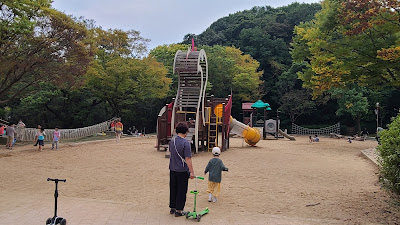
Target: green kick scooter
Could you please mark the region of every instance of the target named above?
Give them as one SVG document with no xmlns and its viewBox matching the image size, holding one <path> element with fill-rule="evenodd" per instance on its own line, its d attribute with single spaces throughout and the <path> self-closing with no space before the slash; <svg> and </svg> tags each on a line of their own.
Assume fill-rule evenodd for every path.
<svg viewBox="0 0 400 225">
<path fill-rule="evenodd" d="M 199 192 L 197 190 L 197 179 L 205 180 L 204 179 L 204 177 L 202 177 L 196 176 L 195 187 L 195 189 L 196 190 L 189 192 L 194 194 L 194 208 L 193 212 L 187 212 L 186 217 L 187 219 L 191 217 L 197 219 L 198 222 L 200 222 L 202 216 L 208 213 L 209 211 L 208 207 L 204 210 L 200 212 L 196 212 L 196 203 L 197 195 Z"/>
</svg>

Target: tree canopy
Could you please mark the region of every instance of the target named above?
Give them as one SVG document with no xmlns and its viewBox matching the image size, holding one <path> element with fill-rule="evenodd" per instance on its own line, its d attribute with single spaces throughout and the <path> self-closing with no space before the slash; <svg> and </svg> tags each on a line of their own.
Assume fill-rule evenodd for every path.
<svg viewBox="0 0 400 225">
<path fill-rule="evenodd" d="M 281 97 L 275 85 L 281 74 L 286 71 L 291 67 L 292 61 L 289 51 L 290 43 L 293 36 L 293 28 L 301 22 L 313 19 L 315 13 L 322 8 L 319 4 L 308 4 L 292 3 L 291 5 L 275 8 L 268 6 L 253 7 L 252 9 L 238 12 L 222 18 L 213 23 L 205 31 L 198 35 L 189 34 L 185 36 L 183 43 L 189 44 L 193 36 L 198 44 L 211 46 L 216 45 L 229 46 L 233 46 L 250 55 L 260 63 L 259 71 L 263 71 L 261 79 L 264 83 L 262 93 L 264 101 L 271 102 L 271 99 L 277 99 Z"/>
<path fill-rule="evenodd" d="M 3 1 L 0 5 L 0 75 L 0 103 L 6 103 L 15 98 L 28 93 L 29 87 L 37 85 L 44 80 L 60 86 L 65 85 L 71 87 L 81 84 L 81 77 L 85 72 L 91 60 L 93 47 L 88 40 L 88 34 L 86 29 L 83 24 L 78 23 L 68 16 L 60 12 L 50 8 L 51 1 L 45 0 L 26 0 L 22 1 Z"/>
<path fill-rule="evenodd" d="M 312 21 L 302 23 L 295 28 L 296 35 L 292 44 L 293 48 L 292 55 L 295 62 L 306 62 L 308 67 L 298 74 L 304 82 L 304 86 L 313 90 L 314 96 L 320 95 L 333 87 L 345 87 L 354 83 L 372 88 L 391 87 L 400 88 L 399 76 L 400 68 L 399 54 L 400 36 L 400 25 L 399 2 L 387 0 L 359 0 L 355 1 L 324 0 L 322 4 L 322 9 Z"/>
</svg>

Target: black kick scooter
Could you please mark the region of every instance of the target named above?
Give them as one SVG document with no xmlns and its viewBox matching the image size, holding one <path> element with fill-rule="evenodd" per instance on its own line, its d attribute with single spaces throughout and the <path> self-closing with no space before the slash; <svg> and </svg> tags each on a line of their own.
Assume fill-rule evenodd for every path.
<svg viewBox="0 0 400 225">
<path fill-rule="evenodd" d="M 59 224 L 62 225 L 66 225 L 66 219 L 57 216 L 57 207 L 58 189 L 58 182 L 66 182 L 66 179 L 54 179 L 48 178 L 47 181 L 54 181 L 56 185 L 55 194 L 54 193 L 55 201 L 55 206 L 54 217 L 52 218 L 48 218 L 46 221 L 46 225 L 55 225 Z"/>
</svg>

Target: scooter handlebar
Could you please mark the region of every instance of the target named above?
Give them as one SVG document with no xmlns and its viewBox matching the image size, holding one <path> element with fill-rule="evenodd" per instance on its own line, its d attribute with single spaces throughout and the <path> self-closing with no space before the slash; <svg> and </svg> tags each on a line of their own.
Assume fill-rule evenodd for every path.
<svg viewBox="0 0 400 225">
<path fill-rule="evenodd" d="M 198 179 L 204 180 L 204 177 L 196 176 L 197 180 Z"/>
<path fill-rule="evenodd" d="M 66 179 L 55 179 L 47 178 L 47 181 L 51 181 L 62 182 L 66 182 Z"/>
</svg>

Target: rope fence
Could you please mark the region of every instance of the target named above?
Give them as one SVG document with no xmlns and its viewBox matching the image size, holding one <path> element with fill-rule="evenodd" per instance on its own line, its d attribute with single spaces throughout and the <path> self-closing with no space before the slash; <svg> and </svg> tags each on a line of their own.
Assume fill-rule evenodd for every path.
<svg viewBox="0 0 400 225">
<path fill-rule="evenodd" d="M 59 129 L 61 135 L 61 139 L 76 139 L 90 136 L 109 130 L 111 123 L 111 122 L 116 119 L 114 118 L 107 121 L 94 125 L 82 128 L 70 129 Z M 17 140 L 26 141 L 33 141 L 36 139 L 36 135 L 38 130 L 37 128 L 17 128 L 16 132 L 17 134 L 16 136 Z M 52 141 L 55 129 L 45 129 L 45 141 Z"/>
<path fill-rule="evenodd" d="M 338 123 L 328 127 L 316 129 L 313 129 L 302 127 L 293 123 L 292 126 L 292 134 L 307 135 L 329 135 L 332 133 L 340 134 L 340 123 Z"/>
</svg>

